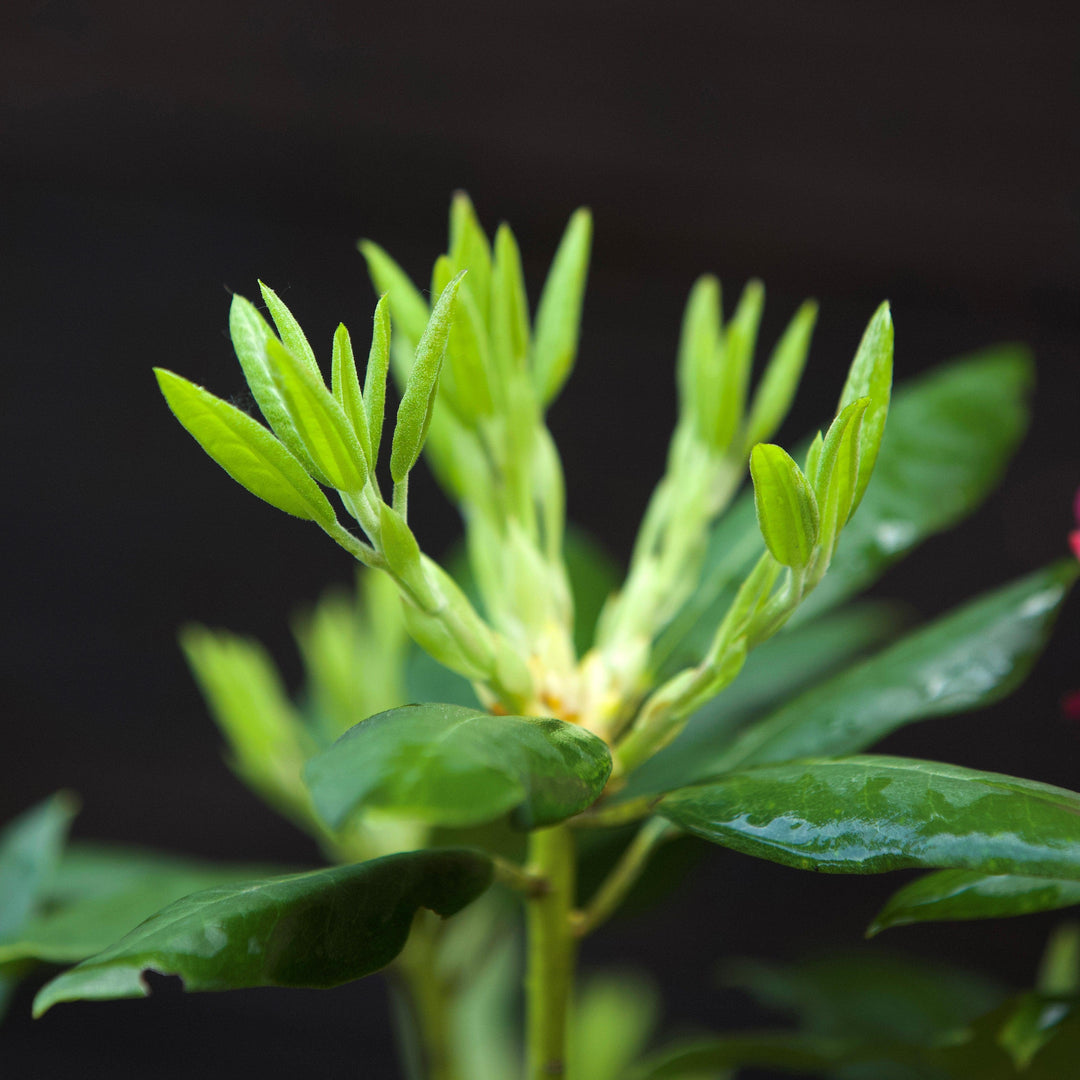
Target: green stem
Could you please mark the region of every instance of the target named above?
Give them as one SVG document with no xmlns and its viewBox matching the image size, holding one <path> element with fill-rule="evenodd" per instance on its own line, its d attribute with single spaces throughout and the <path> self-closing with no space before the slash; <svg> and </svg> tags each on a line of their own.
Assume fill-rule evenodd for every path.
<svg viewBox="0 0 1080 1080">
<path fill-rule="evenodd" d="M 626 849 L 616 865 L 594 895 L 585 909 L 575 913 L 574 928 L 578 937 L 583 937 L 594 930 L 610 916 L 624 899 L 644 869 L 652 853 L 659 844 L 677 834 L 679 830 L 662 818 L 653 818 L 640 829 Z"/>
<path fill-rule="evenodd" d="M 437 969 L 437 936 L 439 928 L 436 916 L 422 910 L 417 916 L 408 941 L 393 967 L 400 981 L 399 989 L 409 1023 L 402 1023 L 402 1038 L 408 1037 L 413 1046 L 404 1048 L 407 1061 L 413 1061 L 424 1080 L 460 1080 L 453 1059 L 449 1015 L 453 990 Z"/>
<path fill-rule="evenodd" d="M 572 832 L 563 825 L 533 832 L 530 837 L 530 872 L 547 880 L 548 888 L 544 895 L 530 898 L 527 904 L 528 953 L 525 986 L 526 991 L 528 1080 L 549 1080 L 566 1075 L 566 1044 L 568 1016 L 576 956 L 576 940 L 571 922 L 575 883 L 575 853 Z"/>
</svg>

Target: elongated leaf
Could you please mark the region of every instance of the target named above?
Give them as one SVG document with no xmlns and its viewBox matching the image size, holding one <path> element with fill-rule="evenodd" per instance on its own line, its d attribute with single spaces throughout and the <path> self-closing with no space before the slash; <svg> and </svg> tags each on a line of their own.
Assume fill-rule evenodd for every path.
<svg viewBox="0 0 1080 1080">
<path fill-rule="evenodd" d="M 363 488 L 367 475 L 367 466 L 361 446 L 345 413 L 323 382 L 321 376 L 313 373 L 276 339 L 272 338 L 267 343 L 268 358 L 276 384 L 288 409 L 290 417 L 309 455 L 334 488 L 347 492 L 358 492 Z"/>
<path fill-rule="evenodd" d="M 329 483 L 308 453 L 291 417 L 273 375 L 267 352 L 268 343 L 277 338 L 253 303 L 235 293 L 230 307 L 229 324 L 231 340 L 249 388 L 269 426 L 293 456 L 297 458 L 312 477 L 323 485 Z"/>
<path fill-rule="evenodd" d="M 657 812 L 689 832 L 732 849 L 798 868 L 834 873 L 875 873 L 910 867 L 972 869 L 994 874 L 1013 873 L 1080 881 L 1080 794 L 1036 782 L 938 763 L 880 756 L 853 757 L 829 760 L 815 759 L 761 767 L 669 794 L 658 803 Z"/>
<path fill-rule="evenodd" d="M 282 343 L 295 356 L 303 362 L 310 372 L 321 379 L 320 370 L 313 350 L 298 322 L 284 303 L 272 289 L 260 281 L 259 285 L 263 299 L 272 317 Z"/>
<path fill-rule="evenodd" d="M 754 394 L 747 418 L 745 444 L 748 449 L 757 443 L 771 438 L 785 418 L 793 400 L 805 365 L 818 310 L 816 302 L 807 301 L 798 309 L 771 355 L 764 373 Z"/>
<path fill-rule="evenodd" d="M 750 460 L 750 469 L 753 480 L 759 528 L 772 555 L 782 565 L 801 569 L 809 563 L 816 542 L 819 522 L 818 507 L 813 491 L 798 466 L 781 447 L 762 443 L 754 447 Z"/>
<path fill-rule="evenodd" d="M 1080 882 L 1015 875 L 992 875 L 969 870 L 943 870 L 917 879 L 896 892 L 876 916 L 867 931 L 868 938 L 892 927 L 930 921 L 949 921 L 1007 917 L 1063 908 L 1080 904 Z"/>
<path fill-rule="evenodd" d="M 683 318 L 678 349 L 677 372 L 680 414 L 692 418 L 700 438 L 704 438 L 707 427 L 704 417 L 709 403 L 713 401 L 716 393 L 715 360 L 720 341 L 721 313 L 721 289 L 719 281 L 713 275 L 703 275 L 694 283 L 688 298 Z"/>
<path fill-rule="evenodd" d="M 27 922 L 21 933 L 0 945 L 0 962 L 29 959 L 59 964 L 77 963 L 103 950 L 156 912 L 180 898 L 197 891 L 289 871 L 283 868 L 206 863 L 143 850 L 81 845 L 65 855 L 58 872 L 62 887 L 50 889 L 50 907 Z"/>
<path fill-rule="evenodd" d="M 370 468 L 374 471 L 378 458 L 384 421 L 385 393 L 390 356 L 391 318 L 387 295 L 382 295 L 376 307 L 373 320 L 373 334 L 366 369 L 363 396 L 371 442 Z"/>
<path fill-rule="evenodd" d="M 339 324 L 334 336 L 332 355 L 332 390 L 334 398 L 341 407 L 361 448 L 367 469 L 373 469 L 375 460 L 368 423 L 368 417 L 361 390 L 350 336 L 344 324 Z"/>
<path fill-rule="evenodd" d="M 973 709 L 1004 697 L 1019 685 L 1044 647 L 1061 606 L 1080 570 L 1072 560 L 1058 563 L 971 602 L 898 641 L 885 650 L 795 698 L 747 730 L 732 746 L 709 763 L 715 772 L 803 757 L 846 754 L 866 749 L 892 731 L 912 721 Z"/>
<path fill-rule="evenodd" d="M 590 211 L 582 207 L 572 215 L 551 265 L 537 308 L 532 355 L 532 376 L 541 402 L 546 405 L 557 396 L 572 369 L 578 347 L 583 300 L 591 247 L 592 221 Z"/>
<path fill-rule="evenodd" d="M 890 408 L 887 432 L 864 500 L 844 530 L 826 576 L 796 612 L 788 626 L 804 622 L 868 587 L 891 565 L 925 539 L 956 524 L 976 508 L 996 484 L 1027 426 L 1032 367 L 1029 350 L 1019 346 L 999 346 L 955 360 L 899 387 Z M 703 653 L 731 598 L 731 589 L 762 551 L 750 492 L 736 501 L 710 534 L 700 587 L 664 633 L 657 652 L 665 659 L 660 673 L 668 676 Z"/>
<path fill-rule="evenodd" d="M 450 214 L 450 230 L 449 257 L 453 273 L 468 269 L 469 275 L 463 286 L 463 293 L 468 293 L 475 303 L 477 309 L 485 318 L 489 307 L 490 286 L 492 270 L 492 256 L 489 242 L 479 222 L 470 199 L 464 191 L 456 191 L 453 196 Z"/>
<path fill-rule="evenodd" d="M 892 381 L 894 331 L 888 302 L 883 302 L 879 307 L 867 326 L 850 369 L 846 383 L 841 395 L 838 412 L 860 398 L 870 397 L 870 403 L 864 416 L 860 442 L 858 481 L 851 504 L 851 512 L 859 506 L 871 476 L 883 437 L 889 405 Z"/>
<path fill-rule="evenodd" d="M 358 246 L 367 263 L 369 274 L 377 292 L 381 295 L 385 295 L 402 342 L 410 353 L 415 350 L 423 335 L 430 315 L 429 306 L 402 268 L 379 245 L 367 240 L 361 240 Z"/>
<path fill-rule="evenodd" d="M 116 944 L 49 982 L 35 998 L 34 1013 L 38 1017 L 58 1002 L 82 999 L 109 999 L 145 996 L 148 991 L 141 974 L 148 969 L 181 976 L 187 990 L 219 990 L 258 986 L 331 987 L 384 968 L 403 948 L 415 913 L 423 907 L 449 917 L 487 889 L 493 875 L 490 861 L 480 853 L 448 849 L 405 853 L 360 864 L 222 886 L 189 895 L 157 913 Z"/>
<path fill-rule="evenodd" d="M 0 835 L 0 943 L 10 940 L 20 933 L 50 884 L 57 867 L 70 825 L 77 811 L 77 804 L 73 796 L 66 792 L 59 792 L 23 813 L 5 826 Z"/>
<path fill-rule="evenodd" d="M 512 811 L 514 824 L 527 829 L 554 824 L 587 808 L 599 797 L 610 773 L 611 761 L 606 745 L 586 730 L 553 719 L 493 715 L 462 706 L 431 704 L 408 706 L 379 714 L 353 727 L 327 751 L 312 759 L 305 772 L 317 809 L 332 828 L 340 827 L 355 809 L 382 809 L 437 825 L 464 826 L 486 823 Z"/>
<path fill-rule="evenodd" d="M 178 375 L 161 368 L 154 368 L 158 384 L 170 408 L 181 424 L 196 440 L 208 455 L 234 479 L 253 494 L 285 512 L 328 528 L 335 522 L 335 514 L 325 496 L 302 464 L 264 427 L 246 414 Z"/>
<path fill-rule="evenodd" d="M 721 452 L 728 449 L 742 423 L 754 352 L 764 301 L 764 289 L 760 281 L 748 282 L 723 336 L 719 374 L 718 396 L 711 406 L 713 413 L 711 441 L 716 449 Z"/>
<path fill-rule="evenodd" d="M 457 290 L 462 278 L 460 274 L 445 289 L 436 303 L 416 350 L 416 358 L 399 406 L 391 450 L 391 475 L 396 484 L 406 477 L 418 459 L 428 432 L 438 386 L 438 380 L 451 324 Z"/>
<path fill-rule="evenodd" d="M 821 518 L 821 544 L 831 550 L 839 533 L 850 517 L 858 489 L 863 440 L 861 434 L 870 401 L 863 397 L 844 407 L 828 429 L 816 462 L 813 483 Z"/>
</svg>

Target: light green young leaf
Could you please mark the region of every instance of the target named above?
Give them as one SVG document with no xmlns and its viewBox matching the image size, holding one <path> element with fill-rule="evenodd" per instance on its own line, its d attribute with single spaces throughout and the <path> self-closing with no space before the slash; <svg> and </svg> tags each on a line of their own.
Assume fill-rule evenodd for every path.
<svg viewBox="0 0 1080 1080">
<path fill-rule="evenodd" d="M 861 398 L 870 398 L 863 424 L 859 457 L 858 481 L 848 516 L 858 507 L 869 482 L 883 437 L 888 412 L 892 381 L 894 331 L 888 301 L 881 304 L 869 322 L 852 363 L 836 412 L 841 413 L 846 406 Z"/>
<path fill-rule="evenodd" d="M 387 298 L 393 318 L 397 324 L 396 330 L 409 352 L 415 350 L 423 335 L 430 316 L 430 309 L 428 304 L 401 267 L 378 245 L 371 241 L 363 240 L 357 244 L 367 263 L 369 274 L 377 292 Z"/>
<path fill-rule="evenodd" d="M 452 280 L 437 301 L 416 350 L 415 361 L 399 406 L 391 450 L 391 474 L 395 483 L 400 483 L 409 473 L 418 459 L 428 432 L 438 387 L 439 375 L 453 318 L 456 295 L 464 272 Z"/>
<path fill-rule="evenodd" d="M 812 482 L 821 515 L 821 543 L 827 550 L 831 550 L 837 537 L 853 511 L 860 473 L 860 459 L 863 447 L 862 432 L 870 402 L 869 398 L 862 398 L 848 404 L 830 425 L 821 448 Z"/>
<path fill-rule="evenodd" d="M 721 293 L 719 281 L 713 275 L 702 275 L 694 284 L 689 295 L 683 318 L 678 350 L 677 375 L 681 416 L 689 418 L 700 439 L 705 439 L 709 428 L 706 417 L 710 403 L 715 401 L 718 391 L 717 353 L 720 347 L 721 323 Z"/>
<path fill-rule="evenodd" d="M 259 423 L 239 410 L 178 375 L 156 367 L 155 372 L 162 393 L 175 416 L 214 461 L 247 490 L 282 511 L 330 529 L 336 522 L 335 514 L 325 496 L 300 462 Z"/>
<path fill-rule="evenodd" d="M 525 364 L 529 338 L 529 312 L 519 249 L 511 229 L 504 223 L 499 226 L 495 236 L 490 321 L 490 337 L 494 361 L 508 383 L 512 372 L 518 371 Z"/>
<path fill-rule="evenodd" d="M 806 362 L 818 310 L 816 302 L 807 300 L 795 314 L 773 351 L 753 397 L 746 425 L 745 446 L 749 448 L 770 438 L 780 426 L 787 414 L 796 393 Z"/>
<path fill-rule="evenodd" d="M 219 990 L 259 986 L 330 987 L 368 975 L 390 963 L 404 947 L 416 912 L 423 907 L 451 916 L 482 893 L 493 879 L 490 859 L 477 852 L 443 849 L 402 853 L 358 864 L 216 887 L 184 897 L 153 915 L 120 941 L 49 982 L 35 998 L 34 1016 L 40 1016 L 58 1002 L 85 999 L 114 999 L 146 996 L 149 991 L 141 975 L 147 968 L 181 977 L 187 990 Z"/>
<path fill-rule="evenodd" d="M 465 287 L 468 281 L 467 276 L 458 291 L 440 379 L 440 393 L 466 426 L 473 426 L 478 418 L 492 413 L 493 403 L 490 382 L 487 331 L 471 293 Z M 449 256 L 439 256 L 433 270 L 432 295 L 439 296 L 453 278 L 453 265 Z"/>
<path fill-rule="evenodd" d="M 720 452 L 726 451 L 731 445 L 742 422 L 757 335 L 764 303 L 764 289 L 760 281 L 753 280 L 748 282 L 723 336 L 717 398 L 707 407 L 715 414 L 712 423 L 712 445 Z"/>
<path fill-rule="evenodd" d="M 289 411 L 290 416 L 309 454 L 333 487 L 345 492 L 358 492 L 363 488 L 367 475 L 367 465 L 362 451 L 348 419 L 319 376 L 314 375 L 287 349 L 275 338 L 267 343 L 268 358 L 276 384 Z"/>
<path fill-rule="evenodd" d="M 489 307 L 492 269 L 492 256 L 489 242 L 478 220 L 472 203 L 465 191 L 456 191 L 453 196 L 450 213 L 450 227 L 449 258 L 452 274 L 465 270 L 469 271 L 468 277 L 463 284 L 459 300 L 467 293 L 475 304 L 478 312 L 485 318 Z"/>
<path fill-rule="evenodd" d="M 267 354 L 268 343 L 277 338 L 256 308 L 242 296 L 234 294 L 230 308 L 229 321 L 231 341 L 251 392 L 269 426 L 288 450 L 304 467 L 312 478 L 326 486 L 331 486 L 308 453 L 297 431 L 272 373 Z"/>
<path fill-rule="evenodd" d="M 321 375 L 317 360 L 305 334 L 297 321 L 288 308 L 271 288 L 260 281 L 259 284 L 263 299 L 272 317 L 282 343 L 298 358 L 304 361 L 311 372 L 321 380 Z"/>
<path fill-rule="evenodd" d="M 380 298 L 376 307 L 373 322 L 373 335 L 366 368 L 363 397 L 371 443 L 371 470 L 376 469 L 384 420 L 385 393 L 390 354 L 391 316 L 388 297 L 385 293 Z"/>
<path fill-rule="evenodd" d="M 591 247 L 592 219 L 589 209 L 581 208 L 570 219 L 550 268 L 537 308 L 532 357 L 533 381 L 542 404 L 547 405 L 557 396 L 572 368 L 578 348 L 583 300 Z"/>
<path fill-rule="evenodd" d="M 759 526 L 769 551 L 778 562 L 798 570 L 808 565 L 815 547 L 819 524 L 818 504 L 813 491 L 795 461 L 779 446 L 760 443 L 752 451 L 750 461 Z"/>
<path fill-rule="evenodd" d="M 369 470 L 374 468 L 374 460 L 364 401 L 359 382 L 351 340 L 346 327 L 342 322 L 334 334 L 332 357 L 332 385 L 333 395 L 348 419 L 363 453 Z"/>
<path fill-rule="evenodd" d="M 391 507 L 385 503 L 379 503 L 380 525 L 380 546 L 392 573 L 406 585 L 422 606 L 431 607 L 436 603 L 436 597 L 425 576 L 420 550 L 414 535 L 404 519 Z"/>
</svg>

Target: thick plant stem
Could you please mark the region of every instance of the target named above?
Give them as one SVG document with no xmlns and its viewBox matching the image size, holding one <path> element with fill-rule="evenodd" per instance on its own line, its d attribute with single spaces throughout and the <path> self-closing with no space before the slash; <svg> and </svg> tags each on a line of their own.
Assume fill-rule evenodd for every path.
<svg viewBox="0 0 1080 1080">
<path fill-rule="evenodd" d="M 527 903 L 527 923 L 528 941 L 526 986 L 528 1080 L 548 1080 L 566 1075 L 566 1036 L 577 944 L 571 922 L 575 884 L 575 856 L 573 835 L 565 825 L 533 832 L 530 839 L 530 872 L 546 880 L 548 887 L 543 895 L 531 897 Z"/>
<path fill-rule="evenodd" d="M 408 1014 L 402 1018 L 400 1037 L 412 1045 L 402 1046 L 408 1071 L 425 1080 L 461 1080 L 454 1064 L 449 1021 L 451 991 L 437 968 L 437 919 L 430 913 L 422 910 L 417 916 L 408 942 L 395 964 L 401 1006 Z"/>
</svg>

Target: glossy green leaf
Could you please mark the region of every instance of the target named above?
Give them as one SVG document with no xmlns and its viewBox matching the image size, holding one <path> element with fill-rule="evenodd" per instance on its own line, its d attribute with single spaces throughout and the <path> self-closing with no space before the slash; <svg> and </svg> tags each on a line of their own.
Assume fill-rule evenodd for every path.
<svg viewBox="0 0 1080 1080">
<path fill-rule="evenodd" d="M 359 381 L 351 339 L 345 324 L 339 324 L 334 336 L 332 354 L 332 390 L 334 398 L 341 407 L 361 448 L 368 469 L 373 469 L 375 460 L 368 423 L 368 418 Z"/>
<path fill-rule="evenodd" d="M 382 809 L 437 825 L 464 826 L 486 823 L 512 811 L 515 824 L 526 829 L 554 824 L 587 808 L 599 797 L 610 774 L 611 758 L 605 743 L 581 728 L 550 718 L 497 716 L 459 705 L 412 705 L 379 714 L 353 727 L 330 748 L 310 761 L 305 774 L 317 808 L 330 827 L 339 828 L 356 809 Z"/>
<path fill-rule="evenodd" d="M 347 492 L 359 492 L 367 479 L 367 466 L 361 446 L 345 413 L 323 382 L 321 376 L 313 373 L 274 337 L 267 342 L 267 355 L 275 382 L 289 412 L 290 417 L 309 455 L 334 488 Z"/>
<path fill-rule="evenodd" d="M 891 565 L 925 539 L 956 524 L 976 508 L 996 484 L 1026 428 L 1032 371 L 1030 352 L 1021 346 L 999 346 L 955 360 L 899 387 L 890 407 L 887 429 L 871 483 L 860 506 L 843 531 L 826 576 L 795 613 L 788 627 L 811 619 L 871 585 Z M 663 658 L 662 675 L 668 675 L 700 658 L 729 603 L 734 586 L 762 551 L 750 492 L 737 500 L 711 531 L 699 588 L 663 634 L 656 653 Z"/>
<path fill-rule="evenodd" d="M 792 403 L 805 366 L 818 310 L 816 302 L 806 301 L 797 311 L 773 351 L 752 400 L 747 417 L 745 444 L 747 449 L 772 437 L 785 418 Z"/>
<path fill-rule="evenodd" d="M 860 756 L 827 760 L 815 759 L 763 766 L 669 794 L 658 803 L 656 812 L 693 834 L 741 852 L 798 868 L 834 873 L 875 873 L 904 868 L 964 868 L 996 874 L 1013 873 L 1080 881 L 1080 794 L 1037 782 L 938 763 L 880 756 Z"/>
<path fill-rule="evenodd" d="M 428 304 L 404 271 L 386 251 L 372 241 L 362 240 L 358 246 L 367 263 L 369 274 L 377 292 L 385 296 L 403 346 L 411 353 L 418 345 L 428 324 L 430 313 Z"/>
<path fill-rule="evenodd" d="M 809 563 L 815 547 L 819 523 L 818 505 L 813 491 L 796 463 L 780 446 L 760 443 L 753 448 L 750 459 L 750 470 L 753 481 L 759 528 L 770 552 L 781 565 L 801 569 Z"/>
<path fill-rule="evenodd" d="M 161 368 L 154 368 L 158 384 L 170 408 L 183 427 L 194 437 L 208 455 L 235 480 L 253 494 L 284 512 L 329 528 L 336 522 L 335 514 L 325 496 L 302 464 L 263 426 L 243 412 L 178 375 Z"/>
<path fill-rule="evenodd" d="M 750 728 L 709 764 L 715 772 L 804 757 L 847 754 L 866 749 L 894 730 L 913 721 L 973 709 L 1004 697 L 1021 683 L 1048 640 L 1057 614 L 1080 570 L 1071 559 L 1060 562 L 981 597 L 915 631 L 879 653 L 788 702 Z"/>
<path fill-rule="evenodd" d="M 867 326 L 850 369 L 838 406 L 838 413 L 853 402 L 864 397 L 871 399 L 863 419 L 860 443 L 858 481 L 851 505 L 851 513 L 859 506 L 870 479 L 884 434 L 892 384 L 894 329 L 888 302 L 884 302 L 879 307 Z"/>
<path fill-rule="evenodd" d="M 77 802 L 70 793 L 59 792 L 26 811 L 7 824 L 0 833 L 0 943 L 10 940 L 20 932 L 40 901 L 56 870 L 72 820 L 77 812 Z"/>
<path fill-rule="evenodd" d="M 967 870 L 944 870 L 918 878 L 893 894 L 868 928 L 866 936 L 871 937 L 891 927 L 931 921 L 953 921 L 1016 916 L 1080 905 L 1080 882 L 1015 875 L 996 875 Z"/>
<path fill-rule="evenodd" d="M 119 942 L 49 982 L 36 997 L 33 1010 L 37 1017 L 59 1002 L 81 999 L 109 999 L 144 996 L 149 993 L 141 975 L 147 969 L 180 976 L 187 990 L 219 990 L 258 986 L 331 987 L 384 968 L 403 948 L 415 913 L 426 907 L 446 917 L 455 913 L 488 888 L 493 873 L 490 861 L 478 852 L 446 849 L 404 853 L 359 864 L 221 886 L 184 897 L 145 921 Z"/>
<path fill-rule="evenodd" d="M 415 361 L 398 409 L 391 450 L 391 474 L 395 483 L 401 482 L 409 473 L 418 459 L 428 432 L 437 391 L 439 375 L 449 333 L 457 290 L 462 279 L 460 274 L 448 285 L 437 301 L 417 347 Z"/>
<path fill-rule="evenodd" d="M 0 963 L 16 960 L 31 959 L 57 964 L 77 963 L 101 951 L 168 904 L 197 891 L 288 871 L 264 866 L 216 864 L 187 859 L 151 851 L 80 844 L 65 853 L 49 896 L 49 907 L 27 922 L 19 935 L 0 944 Z"/>
<path fill-rule="evenodd" d="M 271 315 L 281 341 L 292 354 L 303 362 L 310 372 L 321 379 L 320 370 L 313 350 L 298 322 L 288 308 L 271 288 L 260 281 L 259 285 L 263 299 Z"/>
<path fill-rule="evenodd" d="M 378 300 L 373 319 L 373 334 L 366 367 L 363 397 L 371 443 L 370 467 L 374 471 L 378 458 L 384 421 L 385 393 L 390 355 L 391 318 L 388 296 L 384 295 Z"/>
<path fill-rule="evenodd" d="M 589 262 L 592 232 L 591 212 L 582 207 L 572 215 L 553 260 L 537 308 L 532 354 L 532 376 L 541 402 L 546 405 L 557 396 L 572 369 L 578 348 L 583 301 Z"/>
<path fill-rule="evenodd" d="M 718 451 L 726 451 L 734 440 L 743 418 L 757 335 L 764 303 L 764 289 L 760 281 L 753 280 L 747 283 L 730 321 L 723 334 L 720 359 L 718 393 L 716 399 L 710 406 L 712 413 L 709 442 Z"/>
<path fill-rule="evenodd" d="M 234 293 L 229 314 L 229 326 L 232 343 L 249 388 L 269 426 L 293 456 L 297 458 L 312 477 L 320 483 L 328 484 L 327 478 L 322 474 L 310 456 L 295 426 L 272 371 L 267 352 L 269 342 L 277 339 L 267 323 L 251 302 Z"/>
</svg>

